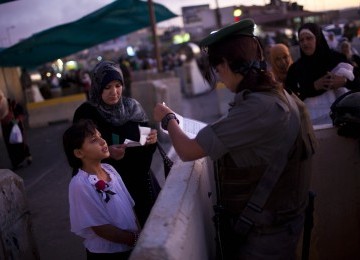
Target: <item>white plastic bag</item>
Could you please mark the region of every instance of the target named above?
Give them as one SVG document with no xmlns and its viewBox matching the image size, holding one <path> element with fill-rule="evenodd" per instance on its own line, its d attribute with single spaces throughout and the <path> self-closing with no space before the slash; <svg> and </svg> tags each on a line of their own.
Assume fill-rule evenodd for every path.
<svg viewBox="0 0 360 260">
<path fill-rule="evenodd" d="M 23 142 L 23 137 L 20 128 L 17 123 L 14 123 L 14 124 L 11 130 L 9 139 L 9 143 L 12 144 L 18 144 Z"/>
</svg>

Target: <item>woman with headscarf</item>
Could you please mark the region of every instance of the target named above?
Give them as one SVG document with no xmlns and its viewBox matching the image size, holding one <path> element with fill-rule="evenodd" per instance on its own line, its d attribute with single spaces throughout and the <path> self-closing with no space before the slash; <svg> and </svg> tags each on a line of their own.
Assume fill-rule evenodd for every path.
<svg viewBox="0 0 360 260">
<path fill-rule="evenodd" d="M 270 58 L 271 70 L 274 75 L 275 79 L 279 82 L 284 83 L 284 82 L 286 78 L 289 67 L 293 62 L 289 49 L 285 44 L 279 43 L 271 47 L 270 52 Z"/>
<path fill-rule="evenodd" d="M 330 49 L 321 28 L 317 24 L 311 23 L 306 23 L 300 27 L 298 31 L 300 50 L 300 58 L 292 64 L 289 68 L 285 84 L 286 87 L 298 95 L 300 99 L 304 101 L 309 110 L 313 124 L 332 123 L 329 114 L 331 105 L 336 97 L 333 91 L 328 90 L 336 90 L 342 87 L 349 89 L 354 89 L 358 88 L 358 79 L 349 80 L 345 76 L 332 72 L 340 63 L 349 63 L 344 55 Z M 317 97 L 315 100 L 313 97 Z"/>
<path fill-rule="evenodd" d="M 89 93 L 89 100 L 81 105 L 75 112 L 73 121 L 76 122 L 82 119 L 90 119 L 96 124 L 99 131 L 108 144 L 110 153 L 110 159 L 103 161 L 112 165 L 120 174 L 126 186 L 135 202 L 135 211 L 142 227 L 144 225 L 153 205 L 155 195 L 149 185 L 150 180 L 156 182 L 149 174 L 152 158 L 156 148 L 157 138 L 157 131 L 152 129 L 146 140 L 146 144 L 142 146 L 132 147 L 127 147 L 124 143 L 125 139 L 136 141 L 140 140 L 139 126 L 148 126 L 148 118 L 139 102 L 137 100 L 127 97 L 121 95 L 124 87 L 124 80 L 122 72 L 118 66 L 114 62 L 106 61 L 102 61 L 96 65 L 91 74 L 91 85 Z"/>
<path fill-rule="evenodd" d="M 346 40 L 345 40 L 340 43 L 340 52 L 344 54 L 349 62 L 355 67 L 357 67 L 359 70 L 360 68 L 360 56 L 355 53 L 354 52 L 353 50 L 350 42 Z"/>
<path fill-rule="evenodd" d="M 296 246 L 304 223 L 304 212 L 307 202 L 310 174 L 308 162 L 313 153 L 308 136 L 313 136 L 312 127 L 308 128 L 302 120 L 302 113 L 293 97 L 287 93 L 266 69 L 263 51 L 258 38 L 254 36 L 254 21 L 250 19 L 242 19 L 241 21 L 221 29 L 201 41 L 206 71 L 205 77 L 213 87 L 219 78 L 229 90 L 235 94 L 233 101 L 224 117 L 200 130 L 195 138 L 190 138 L 183 132 L 175 115 L 169 107 L 159 103 L 154 109 L 154 119 L 160 122 L 163 129 L 167 130 L 177 154 L 184 162 L 208 156 L 218 164 L 216 171 L 218 201 L 214 220 L 217 224 L 219 247 L 218 253 L 219 259 L 295 259 Z"/>
<path fill-rule="evenodd" d="M 24 124 L 26 113 L 23 107 L 18 103 L 14 100 L 5 97 L 4 93 L 0 89 L 0 116 L 2 132 L 5 145 L 12 165 L 12 169 L 15 170 L 27 164 L 28 165 L 32 163 L 32 158 L 29 147 L 27 143 Z M 14 142 L 10 140 L 10 136 L 14 125 L 18 126 L 21 133 L 21 137 L 18 142 Z"/>
</svg>

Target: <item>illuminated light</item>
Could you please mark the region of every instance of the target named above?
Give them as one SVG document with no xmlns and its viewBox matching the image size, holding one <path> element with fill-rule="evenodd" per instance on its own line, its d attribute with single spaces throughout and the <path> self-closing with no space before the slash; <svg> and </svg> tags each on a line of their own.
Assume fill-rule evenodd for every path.
<svg viewBox="0 0 360 260">
<path fill-rule="evenodd" d="M 77 69 L 78 67 L 77 62 L 75 61 L 69 61 L 67 62 L 66 62 L 65 66 L 66 70 L 70 70 Z"/>
<path fill-rule="evenodd" d="M 101 55 L 100 57 L 99 55 L 97 58 L 98 61 L 101 61 L 102 59 Z"/>
<path fill-rule="evenodd" d="M 135 51 L 133 47 L 132 46 L 128 46 L 126 50 L 127 51 L 127 55 L 130 56 L 135 56 Z"/>
<path fill-rule="evenodd" d="M 233 13 L 234 16 L 237 17 L 241 16 L 242 14 L 242 13 L 241 9 L 235 9 Z"/>
<path fill-rule="evenodd" d="M 62 77 L 61 73 L 58 73 L 56 74 L 57 78 L 61 78 Z"/>
<path fill-rule="evenodd" d="M 191 41 L 190 40 L 190 34 L 189 33 L 185 33 L 183 36 L 184 43 L 185 42 Z"/>
<path fill-rule="evenodd" d="M 48 71 L 46 74 L 47 77 L 50 77 L 51 75 L 50 71 L 49 73 Z"/>
<path fill-rule="evenodd" d="M 57 62 L 59 66 L 63 65 L 63 61 L 61 59 L 57 59 Z"/>
<path fill-rule="evenodd" d="M 180 54 L 180 60 L 185 61 L 187 57 L 186 56 L 185 54 Z"/>
<path fill-rule="evenodd" d="M 177 34 L 173 36 L 173 44 L 180 44 L 185 42 L 189 42 L 191 37 L 189 33 L 185 33 L 183 34 Z"/>
<path fill-rule="evenodd" d="M 236 22 L 240 21 L 240 17 L 242 14 L 242 10 L 238 7 L 236 7 L 233 11 L 234 21 Z"/>
<path fill-rule="evenodd" d="M 191 48 L 193 52 L 195 55 L 200 54 L 201 50 L 199 46 L 193 43 L 188 43 L 188 44 Z"/>
<path fill-rule="evenodd" d="M 56 64 L 57 62 L 57 66 L 59 70 L 59 71 L 63 71 L 64 67 L 64 64 L 62 60 L 61 59 L 57 59 Z"/>
<path fill-rule="evenodd" d="M 41 76 L 40 73 L 32 73 L 30 76 L 32 81 L 34 82 L 39 81 L 41 80 Z"/>
</svg>

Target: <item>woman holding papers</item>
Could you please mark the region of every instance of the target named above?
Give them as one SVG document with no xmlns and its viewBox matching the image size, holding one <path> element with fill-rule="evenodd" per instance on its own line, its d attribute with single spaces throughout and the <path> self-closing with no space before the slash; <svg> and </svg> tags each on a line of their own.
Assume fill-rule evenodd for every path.
<svg viewBox="0 0 360 260">
<path fill-rule="evenodd" d="M 103 161 L 112 165 L 120 174 L 126 186 L 135 202 L 135 210 L 141 225 L 144 225 L 147 218 L 153 205 L 156 195 L 152 189 L 150 189 L 149 181 L 156 181 L 156 179 L 151 179 L 149 172 L 153 154 L 156 148 L 157 138 L 157 131 L 151 128 L 146 134 L 144 144 L 140 131 L 140 126 L 142 131 L 148 127 L 148 118 L 139 102 L 134 99 L 122 96 L 122 92 L 124 87 L 124 81 L 122 73 L 120 69 L 115 63 L 108 61 L 102 61 L 96 65 L 91 74 L 92 83 L 89 92 L 89 100 L 82 104 L 75 112 L 73 121 L 76 122 L 82 119 L 91 119 L 96 124 L 99 131 L 108 144 L 110 153 L 110 158 Z M 139 142 L 139 146 L 134 146 L 134 142 Z M 124 144 L 125 140 L 129 145 Z"/>
<path fill-rule="evenodd" d="M 313 153 L 311 139 L 313 133 L 303 109 L 303 102 L 285 92 L 266 69 L 262 49 L 258 40 L 254 35 L 254 22 L 250 19 L 244 19 L 239 22 L 219 30 L 202 40 L 200 44 L 208 62 L 206 77 L 211 84 L 219 78 L 231 92 L 236 94 L 226 116 L 200 130 L 194 139 L 188 137 L 179 126 L 177 118 L 170 108 L 158 103 L 154 109 L 154 117 L 168 132 L 174 147 L 180 158 L 185 161 L 195 160 L 207 156 L 217 162 L 218 168 L 216 172 L 219 190 L 215 222 L 218 230 L 217 235 L 222 250 L 218 250 L 219 259 L 295 259 L 296 248 L 304 222 L 304 213 L 307 203 L 310 174 L 307 167 L 309 160 Z"/>
</svg>

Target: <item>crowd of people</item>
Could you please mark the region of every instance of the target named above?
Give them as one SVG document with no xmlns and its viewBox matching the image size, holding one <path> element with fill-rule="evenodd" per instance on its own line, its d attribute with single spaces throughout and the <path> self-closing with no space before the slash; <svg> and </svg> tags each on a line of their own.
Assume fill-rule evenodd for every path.
<svg viewBox="0 0 360 260">
<path fill-rule="evenodd" d="M 244 19 L 210 34 L 201 41 L 204 78 L 214 87 L 219 80 L 234 94 L 234 100 L 230 105 L 227 115 L 203 128 L 194 138 L 190 138 L 181 130 L 175 112 L 165 104 L 156 104 L 152 116 L 168 133 L 175 150 L 182 161 L 191 161 L 208 156 L 215 162 L 219 191 L 217 204 L 215 208 L 218 247 L 217 259 L 295 259 L 297 247 L 304 225 L 305 211 L 308 204 L 312 157 L 316 151 L 316 141 L 313 129 L 314 124 L 328 123 L 330 107 L 337 97 L 348 91 L 358 91 L 360 87 L 360 57 L 352 51 L 350 41 L 343 41 L 337 50 L 332 49 L 319 25 L 312 23 L 303 24 L 298 31 L 300 58 L 294 59 L 286 43 L 274 43 L 267 51 L 254 33 L 254 20 Z M 128 259 L 147 220 L 161 188 L 151 171 L 150 167 L 157 144 L 157 129 L 150 129 L 148 116 L 138 101 L 131 97 L 131 62 L 121 58 L 117 62 L 101 61 L 89 72 L 84 71 L 78 76 L 86 87 L 87 100 L 75 110 L 72 125 L 63 133 L 63 147 L 72 171 L 69 193 L 71 231 L 83 238 L 88 259 Z M 14 169 L 25 162 L 31 164 L 31 156 L 23 126 L 24 113 L 19 105 L 8 99 L 0 91 L 0 116 L 5 143 Z M 12 144 L 8 139 L 15 123 L 20 126 L 23 139 L 20 143 Z M 147 129 L 143 144 L 141 129 Z M 266 50 L 270 57 L 266 61 Z"/>
<path fill-rule="evenodd" d="M 326 124 L 332 124 L 332 120 L 330 117 L 330 108 L 334 101 L 342 95 L 349 91 L 358 91 L 360 88 L 360 68 L 357 63 L 359 56 L 352 52 L 351 44 L 346 40 L 341 42 L 338 49 L 329 44 L 329 39 L 326 38 L 320 26 L 314 23 L 306 23 L 301 26 L 298 31 L 300 57 L 293 62 L 289 48 L 283 44 L 279 44 L 273 45 L 270 49 L 270 69 L 278 81 L 282 82 L 285 88 L 295 93 L 306 105 L 312 121 L 313 125 Z"/>
</svg>

